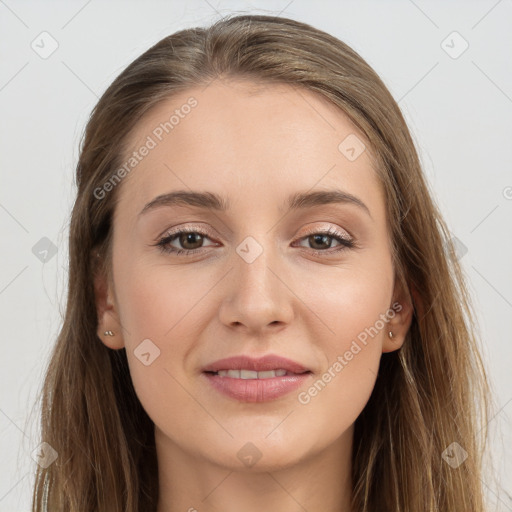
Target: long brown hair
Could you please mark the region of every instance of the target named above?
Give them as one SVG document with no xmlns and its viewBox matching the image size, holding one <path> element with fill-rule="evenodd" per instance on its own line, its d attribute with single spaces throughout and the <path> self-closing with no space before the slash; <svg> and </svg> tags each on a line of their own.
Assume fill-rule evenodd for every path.
<svg viewBox="0 0 512 512">
<path fill-rule="evenodd" d="M 71 218 L 69 245 L 69 285 L 64 322 L 51 356 L 41 393 L 42 437 L 59 455 L 48 468 L 38 467 L 33 497 L 33 511 L 154 512 L 158 499 L 157 468 L 153 424 L 136 396 L 130 376 L 125 350 L 110 350 L 98 339 L 93 277 L 97 270 L 109 271 L 112 219 L 120 184 L 100 200 L 94 192 L 112 177 L 124 160 L 128 137 L 145 112 L 179 91 L 223 77 L 242 78 L 270 84 L 280 83 L 317 92 L 342 110 L 366 136 L 376 157 L 379 177 L 385 192 L 396 276 L 412 294 L 415 312 L 406 340 L 399 350 L 382 355 L 378 377 L 370 400 L 356 421 L 353 451 L 353 507 L 357 512 L 454 512 L 483 512 L 484 506 L 481 478 L 489 401 L 487 380 L 477 344 L 475 316 L 450 236 L 423 175 L 417 152 L 399 107 L 377 74 L 353 49 L 331 35 L 300 22 L 275 16 L 242 15 L 225 17 L 208 27 L 182 30 L 161 40 L 129 65 L 105 91 L 87 122 L 76 171 L 77 195 Z M 441 455 L 455 441 L 469 456 L 455 469 Z M 100 260 L 91 256 L 99 250 Z"/>
</svg>

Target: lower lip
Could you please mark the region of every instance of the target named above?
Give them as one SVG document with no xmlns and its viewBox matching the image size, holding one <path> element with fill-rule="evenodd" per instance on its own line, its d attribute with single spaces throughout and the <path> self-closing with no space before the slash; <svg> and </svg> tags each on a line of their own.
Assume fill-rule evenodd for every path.
<svg viewBox="0 0 512 512">
<path fill-rule="evenodd" d="M 264 402 L 276 399 L 285 395 L 301 387 L 311 375 L 310 373 L 283 376 L 264 379 L 240 379 L 221 376 L 209 373 L 203 373 L 214 388 L 223 394 L 242 402 Z"/>
</svg>

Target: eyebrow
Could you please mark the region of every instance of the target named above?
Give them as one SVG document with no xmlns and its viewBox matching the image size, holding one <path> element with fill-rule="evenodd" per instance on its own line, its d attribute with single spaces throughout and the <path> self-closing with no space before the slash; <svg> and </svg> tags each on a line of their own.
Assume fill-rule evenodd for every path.
<svg viewBox="0 0 512 512">
<path fill-rule="evenodd" d="M 223 212 L 228 210 L 230 206 L 229 201 L 220 195 L 210 192 L 202 192 L 179 190 L 158 196 L 144 206 L 139 215 L 139 216 L 151 210 L 164 206 L 189 206 Z M 347 192 L 336 189 L 331 190 L 308 192 L 298 192 L 289 196 L 287 203 L 285 203 L 285 207 L 288 211 L 302 209 L 329 204 L 351 204 L 356 206 L 367 213 L 372 218 L 370 211 L 364 202 L 357 197 Z"/>
</svg>

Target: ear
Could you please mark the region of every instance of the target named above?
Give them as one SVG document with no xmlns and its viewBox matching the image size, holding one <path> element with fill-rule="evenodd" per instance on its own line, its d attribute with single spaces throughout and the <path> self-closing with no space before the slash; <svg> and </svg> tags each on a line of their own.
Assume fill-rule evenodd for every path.
<svg viewBox="0 0 512 512">
<path fill-rule="evenodd" d="M 102 269 L 103 266 L 99 263 L 99 256 L 97 253 L 92 257 L 96 262 L 97 269 L 94 273 L 94 279 L 95 301 L 98 321 L 97 334 L 100 340 L 108 347 L 115 350 L 124 348 L 124 340 L 116 304 L 114 299 L 113 286 L 105 273 Z M 112 335 L 104 334 L 111 331 Z"/>
<path fill-rule="evenodd" d="M 403 285 L 401 281 L 395 280 L 395 286 L 392 303 L 387 315 L 389 319 L 387 325 L 382 348 L 382 352 L 391 352 L 400 348 L 403 344 L 412 321 L 414 310 L 412 299 L 408 289 Z M 392 337 L 389 337 L 389 332 L 392 332 Z"/>
</svg>

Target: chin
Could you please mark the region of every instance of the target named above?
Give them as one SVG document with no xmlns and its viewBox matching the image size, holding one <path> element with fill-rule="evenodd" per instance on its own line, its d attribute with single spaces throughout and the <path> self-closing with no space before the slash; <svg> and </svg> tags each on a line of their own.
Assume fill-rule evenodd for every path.
<svg viewBox="0 0 512 512">
<path fill-rule="evenodd" d="M 301 440 L 289 436 L 286 442 L 279 435 L 279 439 L 271 439 L 256 435 L 252 436 L 250 432 L 246 432 L 245 435 L 231 439 L 226 443 L 212 442 L 207 445 L 204 455 L 211 463 L 228 470 L 240 472 L 270 472 L 290 468 L 311 456 L 311 447 L 305 446 L 303 435 Z"/>
</svg>

